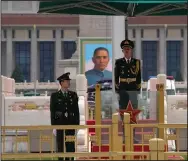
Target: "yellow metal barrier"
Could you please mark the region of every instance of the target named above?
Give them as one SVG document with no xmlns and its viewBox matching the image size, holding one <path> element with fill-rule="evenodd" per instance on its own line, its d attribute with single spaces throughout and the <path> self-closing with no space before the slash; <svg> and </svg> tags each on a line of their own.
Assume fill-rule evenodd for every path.
<svg viewBox="0 0 188 161">
<path fill-rule="evenodd" d="M 165 123 L 164 116 L 165 115 L 164 112 L 164 84 L 157 84 L 157 92 L 158 90 L 157 96 L 157 100 L 156 104 L 158 105 L 158 121 L 160 124 L 164 124 Z M 164 129 L 159 129 L 159 138 L 164 139 Z"/>
<path fill-rule="evenodd" d="M 109 152 L 106 152 L 90 153 L 88 148 L 86 153 L 78 153 L 80 152 L 72 153 L 59 153 L 55 152 L 55 150 L 53 146 L 54 144 L 54 137 L 53 130 L 55 129 L 62 130 L 75 129 L 75 130 L 92 128 L 99 129 L 107 129 L 109 133 L 109 139 L 111 139 L 111 129 L 113 126 L 109 125 L 96 125 L 90 126 L 92 125 L 67 126 L 64 125 L 60 126 L 2 126 L 2 131 L 1 129 L 2 135 L 2 159 L 16 159 L 43 158 L 64 157 L 92 157 L 109 156 Z M 33 131 L 38 131 L 40 132 L 39 141 L 39 153 L 31 153 L 29 146 L 30 144 L 30 132 Z M 11 153 L 6 153 L 5 151 L 6 147 L 5 146 L 6 137 L 6 132 L 8 132 L 9 131 L 15 131 L 15 138 L 13 141 L 15 145 L 15 150 Z M 20 142 L 26 142 L 28 146 L 28 150 L 27 153 L 18 153 L 18 149 L 17 144 Z M 51 149 L 49 153 L 43 153 L 42 150 L 42 145 L 45 141 L 46 142 L 50 144 Z M 65 136 L 64 138 L 65 142 L 73 142 L 77 143 L 77 139 L 76 136 Z M 24 131 L 23 130 L 27 131 L 29 135 L 25 136 L 19 136 L 16 134 L 20 131 Z M 97 136 L 89 136 L 89 138 L 88 142 L 90 141 L 94 142 L 98 142 L 98 140 Z M 44 132 L 46 130 L 50 130 L 52 134 L 43 134 L 43 130 Z M 111 140 L 109 140 L 109 145 L 111 149 Z M 114 126 L 117 126 L 115 123 Z"/>
<path fill-rule="evenodd" d="M 177 151 L 179 151 L 178 141 L 179 135 L 179 130 L 181 129 L 185 129 L 187 128 L 187 124 L 132 124 L 130 125 L 131 129 L 130 131 L 132 132 L 131 136 L 133 136 L 133 132 L 134 128 L 141 128 L 142 139 L 141 142 L 143 143 L 142 146 L 145 142 L 143 141 L 148 141 L 153 138 L 156 138 L 156 134 L 159 129 L 163 129 L 164 133 L 164 135 L 165 139 L 163 139 L 166 143 L 167 145 L 167 141 L 170 140 L 176 140 L 177 142 Z M 170 128 L 173 128 L 177 130 L 176 134 L 167 134 L 166 130 Z M 148 134 L 144 134 L 143 129 L 146 128 L 152 128 L 153 130 L 153 132 Z M 132 147 L 131 146 L 131 150 L 133 150 L 133 139 L 131 139 L 131 143 L 130 143 Z"/>
<path fill-rule="evenodd" d="M 134 159 L 134 156 L 140 156 L 140 160 L 168 160 L 168 157 L 172 155 L 187 156 L 187 152 L 179 152 L 179 149 L 177 148 L 177 152 L 164 152 L 168 140 L 177 140 L 177 147 L 179 143 L 178 139 L 179 133 L 179 129 L 183 128 L 187 128 L 187 124 L 164 124 L 164 85 L 160 83 L 157 87 L 158 92 L 158 97 L 157 102 L 160 115 L 158 115 L 159 124 L 130 124 L 130 114 L 126 113 L 124 115 L 124 122 L 125 144 L 126 152 L 123 152 L 123 147 L 122 136 L 118 136 L 118 123 L 119 118 L 118 113 L 113 114 L 112 121 L 112 125 L 101 125 L 101 106 L 100 85 L 96 85 L 96 91 L 95 95 L 96 97 L 95 101 L 96 105 L 95 110 L 95 115 L 96 125 L 90 125 L 68 126 L 3 126 L 1 131 L 3 148 L 2 155 L 2 160 L 9 159 L 37 159 L 46 158 L 69 157 L 77 157 L 77 159 L 81 159 L 104 160 L 127 160 Z M 69 129 L 73 129 L 77 130 L 82 129 L 88 129 L 90 128 L 94 128 L 96 133 L 95 135 L 88 135 L 87 145 L 91 144 L 99 146 L 99 152 L 92 152 L 88 145 L 86 152 L 65 153 L 61 153 L 55 152 L 55 148 L 53 147 L 54 137 L 52 130 L 55 129 L 64 130 Z M 30 131 L 40 131 L 39 148 L 39 153 L 31 153 L 30 148 Z M 15 143 L 15 150 L 12 152 L 6 153 L 5 150 L 6 132 L 12 130 L 16 132 L 15 138 L 13 142 Z M 141 128 L 141 143 L 142 148 L 141 152 L 134 152 L 133 145 L 133 128 Z M 101 137 L 103 129 L 108 129 L 109 142 L 108 144 L 109 148 L 109 152 L 102 152 L 101 145 L 103 145 Z M 23 154 L 24 153 L 18 153 L 17 148 L 17 142 L 28 142 L 28 152 Z M 41 149 L 44 142 L 48 142 L 51 146 L 51 150 L 47 153 L 43 153 Z M 74 136 L 66 136 L 64 141 L 72 141 L 77 143 L 77 138 Z M 27 136 L 17 136 L 18 130 L 24 130 L 28 131 Z M 167 134 L 166 131 L 167 128 L 175 128 L 177 132 L 176 134 Z M 148 127 L 152 128 L 153 132 L 148 134 L 144 134 L 144 128 L 148 128 Z M 144 146 L 145 144 L 149 145 L 150 152 L 144 152 Z M 41 133 L 45 130 L 50 130 L 51 132 L 49 135 Z M 156 138 L 158 130 L 159 132 L 159 138 Z M 93 117 L 93 112 L 90 117 Z"/>
<path fill-rule="evenodd" d="M 95 123 L 96 125 L 100 125 L 102 124 L 101 121 L 101 97 L 100 86 L 98 83 L 95 88 L 95 92 L 98 93 L 95 97 Z M 101 129 L 99 128 L 97 129 L 96 130 L 96 136 L 98 137 L 98 141 L 97 142 L 98 146 L 101 146 Z"/>
<path fill-rule="evenodd" d="M 167 140 L 171 140 L 174 139 L 178 140 L 178 133 L 175 135 L 164 134 L 166 140 L 155 137 L 155 130 L 149 136 L 145 136 L 145 140 L 144 140 L 144 136 L 142 136 L 142 142 L 140 143 L 143 148 L 140 152 L 134 152 L 133 147 L 133 128 L 144 128 L 149 127 L 153 128 L 157 130 L 162 129 L 173 128 L 171 127 L 178 129 L 183 128 L 187 128 L 187 124 L 129 124 L 130 120 L 130 115 L 126 112 L 124 116 L 125 136 L 125 144 L 126 152 L 123 151 L 123 147 L 122 136 L 118 136 L 118 121 L 119 113 L 114 113 L 112 119 L 112 125 L 90 125 L 68 126 L 2 126 L 1 134 L 2 136 L 2 160 L 9 159 L 37 159 L 46 158 L 51 159 L 59 157 L 75 157 L 78 159 L 90 159 L 95 160 L 93 159 L 101 160 L 105 159 L 106 160 L 110 159 L 111 160 L 127 160 L 134 159 L 134 156 L 140 156 L 140 160 L 159 160 L 163 159 L 168 160 L 168 157 L 172 155 L 177 155 L 186 156 L 188 152 L 166 152 L 164 151 Z M 103 129 L 107 129 L 108 133 L 108 138 L 109 142 L 108 144 L 109 148 L 109 152 L 103 152 L 100 146 L 98 152 L 91 152 L 88 145 L 86 152 L 84 152 L 66 153 L 67 152 L 61 153 L 55 152 L 55 148 L 53 146 L 54 136 L 52 130 L 55 129 L 64 130 L 73 129 L 77 130 L 82 129 L 88 129 L 90 128 L 99 129 L 103 132 Z M 10 130 L 15 132 L 15 139 L 11 141 L 16 145 L 21 142 L 28 142 L 28 149 L 27 153 L 18 153 L 18 147 L 16 146 L 13 152 L 5 152 L 5 143 L 7 135 L 5 134 Z M 38 144 L 39 148 L 39 153 L 32 153 L 30 150 L 30 131 L 39 131 L 40 135 Z M 92 142 L 92 145 L 98 145 L 98 139 L 97 135 L 90 136 L 88 133 L 88 142 Z M 49 152 L 45 153 L 41 150 L 43 143 L 47 143 L 51 145 L 51 149 Z M 77 138 L 74 136 L 66 136 L 64 141 L 73 141 L 77 143 Z M 29 131 L 28 132 L 27 136 L 18 136 L 17 133 L 23 130 Z M 144 152 L 144 145 L 149 144 L 150 152 Z M 49 130 L 52 132 L 49 134 L 44 133 L 45 130 Z M 100 145 L 103 145 L 102 141 L 100 139 Z M 146 139 L 148 142 L 146 143 L 145 141 Z"/>
</svg>

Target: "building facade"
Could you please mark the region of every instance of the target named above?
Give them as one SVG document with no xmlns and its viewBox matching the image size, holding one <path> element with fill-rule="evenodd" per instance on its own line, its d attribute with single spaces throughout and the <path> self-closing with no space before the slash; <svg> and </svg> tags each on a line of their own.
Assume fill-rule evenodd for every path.
<svg viewBox="0 0 188 161">
<path fill-rule="evenodd" d="M 91 22 L 92 16 L 79 16 L 81 17 L 74 16 L 30 15 L 16 15 L 4 14 L 2 17 L 2 61 L 1 63 L 3 75 L 10 76 L 17 65 L 19 66 L 24 76 L 24 79 L 28 82 L 38 80 L 41 82 L 54 81 L 57 76 L 58 60 L 70 59 L 76 50 L 76 41 L 78 37 L 86 37 L 90 38 L 97 37 L 102 38 L 107 37 L 111 37 L 111 17 L 100 17 L 98 16 Z M 129 38 L 135 42 L 135 48 L 134 57 L 138 58 L 142 60 L 143 80 L 147 82 L 148 76 L 155 75 L 159 73 L 165 73 L 168 75 L 172 75 L 179 81 L 187 81 L 187 44 L 187 29 L 186 24 L 183 24 L 184 20 L 184 17 L 177 17 L 173 18 L 175 24 L 171 24 L 167 17 L 162 17 L 159 22 L 151 17 L 144 18 L 133 18 L 129 20 Z M 162 24 L 165 20 L 166 25 Z"/>
<path fill-rule="evenodd" d="M 16 66 L 19 66 L 26 81 L 29 82 L 33 82 L 37 80 L 40 82 L 54 82 L 60 74 L 66 71 L 71 71 L 73 80 L 79 72 L 79 51 L 77 48 L 77 43 L 78 37 L 83 38 L 111 38 L 112 26 L 112 17 L 108 16 L 82 16 L 35 14 L 37 11 L 38 3 L 26 1 L 22 2 L 14 1 L 9 1 L 4 3 L 3 1 L 2 28 L 1 61 L 1 67 L 3 75 L 10 77 Z M 159 73 L 165 73 L 174 76 L 177 81 L 187 81 L 187 18 L 183 16 L 174 16 L 172 17 L 140 17 L 128 18 L 129 26 L 128 31 L 129 39 L 133 40 L 135 43 L 134 57 L 142 60 L 143 81 L 147 81 L 149 76 L 157 75 Z"/>
<path fill-rule="evenodd" d="M 70 58 L 75 51 L 75 41 L 78 37 L 79 21 L 79 17 L 74 16 L 56 16 L 34 15 L 12 15 L 6 14 L 2 16 L 2 57 L 1 61 L 2 69 L 2 74 L 10 77 L 17 64 L 20 68 L 25 80 L 28 82 L 34 81 L 35 79 L 41 82 L 46 82 L 49 80 L 53 82 L 56 77 L 57 77 L 56 70 L 58 60 Z"/>
<path fill-rule="evenodd" d="M 175 16 L 171 17 L 167 16 L 161 17 L 151 17 L 139 17 L 129 18 L 128 23 L 129 23 L 128 36 L 131 40 L 135 42 L 134 58 L 135 57 L 142 60 L 143 74 L 143 80 L 147 81 L 149 76 L 157 75 L 159 73 L 163 73 L 174 76 L 178 81 L 187 81 L 187 21 L 186 17 L 180 16 Z M 80 19 L 80 37 L 111 37 L 112 22 L 111 17 L 105 16 L 83 16 Z M 178 77 L 182 77 L 179 80 Z"/>
</svg>

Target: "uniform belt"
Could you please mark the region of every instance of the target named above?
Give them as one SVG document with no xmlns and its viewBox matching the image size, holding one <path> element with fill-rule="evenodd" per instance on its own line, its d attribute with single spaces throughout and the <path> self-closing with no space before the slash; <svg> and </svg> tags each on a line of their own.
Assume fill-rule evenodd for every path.
<svg viewBox="0 0 188 161">
<path fill-rule="evenodd" d="M 125 82 L 129 84 L 129 83 L 137 81 L 136 80 L 136 78 L 120 78 L 120 82 Z"/>
</svg>

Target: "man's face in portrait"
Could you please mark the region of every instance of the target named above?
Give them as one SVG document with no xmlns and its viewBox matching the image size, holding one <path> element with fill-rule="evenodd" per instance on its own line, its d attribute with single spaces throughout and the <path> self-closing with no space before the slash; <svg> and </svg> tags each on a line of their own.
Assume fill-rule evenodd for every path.
<svg viewBox="0 0 188 161">
<path fill-rule="evenodd" d="M 128 47 L 124 47 L 122 51 L 123 52 L 125 57 L 128 59 L 132 57 L 132 48 Z"/>
<path fill-rule="evenodd" d="M 95 69 L 102 71 L 105 70 L 105 69 L 107 66 L 109 62 L 109 54 L 107 50 L 101 50 L 103 49 L 99 50 L 95 53 L 94 54 L 93 58 L 92 59 L 92 60 L 95 65 Z"/>
</svg>

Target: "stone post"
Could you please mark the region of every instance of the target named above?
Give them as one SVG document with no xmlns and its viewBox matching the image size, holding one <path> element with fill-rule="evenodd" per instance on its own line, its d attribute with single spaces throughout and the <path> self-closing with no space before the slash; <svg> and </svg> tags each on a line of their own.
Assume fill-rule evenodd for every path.
<svg viewBox="0 0 188 161">
<path fill-rule="evenodd" d="M 152 138 L 154 139 L 150 139 L 149 142 L 150 158 L 150 160 L 165 160 L 164 149 L 165 151 L 165 141 L 163 139 L 157 138 Z"/>
<path fill-rule="evenodd" d="M 78 105 L 79 103 L 80 120 L 80 125 L 84 125 L 86 124 L 86 120 L 88 120 L 88 116 L 87 99 L 87 80 L 84 74 L 78 74 L 76 77 L 76 91 L 79 98 Z M 77 140 L 83 140 L 84 137 L 84 142 L 80 143 L 85 145 L 84 146 L 88 147 L 89 146 L 88 143 L 88 133 L 87 129 L 80 129 L 78 132 L 77 136 Z M 80 150 L 78 147 L 78 151 Z"/>
<path fill-rule="evenodd" d="M 158 115 L 158 120 L 159 124 L 163 124 L 165 123 L 165 119 L 164 114 L 165 116 L 164 110 L 165 112 L 164 105 L 164 101 L 165 101 L 164 97 L 164 93 L 166 85 L 166 75 L 164 74 L 161 74 L 157 75 L 157 90 L 158 94 L 157 92 L 158 98 L 157 96 L 157 101 L 158 107 L 157 105 L 158 111 L 157 109 Z M 164 139 L 164 129 L 160 128 L 162 129 L 159 129 L 158 137 L 162 139 Z"/>
<path fill-rule="evenodd" d="M 110 145 L 112 150 L 112 152 L 121 152 L 123 151 L 122 147 L 123 149 L 122 144 L 122 137 L 119 137 L 118 133 L 118 129 L 119 115 L 118 113 L 114 113 L 112 117 L 112 130 L 111 135 L 112 141 L 112 145 Z M 119 155 L 121 156 L 116 155 L 118 156 L 113 156 L 113 157 L 109 159 L 112 160 L 110 159 L 114 160 L 122 160 L 123 158 L 123 156 Z"/>
<path fill-rule="evenodd" d="M 131 131 L 130 118 L 130 114 L 128 113 L 124 113 L 124 117 L 123 120 L 124 124 L 124 128 L 123 128 L 125 136 L 124 135 L 125 139 L 124 137 L 125 143 L 125 150 L 127 151 L 131 151 L 131 142 L 132 144 L 131 139 Z M 131 160 L 131 156 L 126 156 L 126 160 Z"/>
<path fill-rule="evenodd" d="M 101 93 L 100 88 L 101 90 L 101 86 L 100 84 L 96 84 L 95 91 L 95 125 L 100 125 L 102 124 L 101 117 Z M 96 135 L 98 139 L 97 138 L 98 142 L 98 146 L 101 146 L 101 134 L 102 130 L 100 128 L 96 128 L 95 131 L 96 131 Z"/>
</svg>

